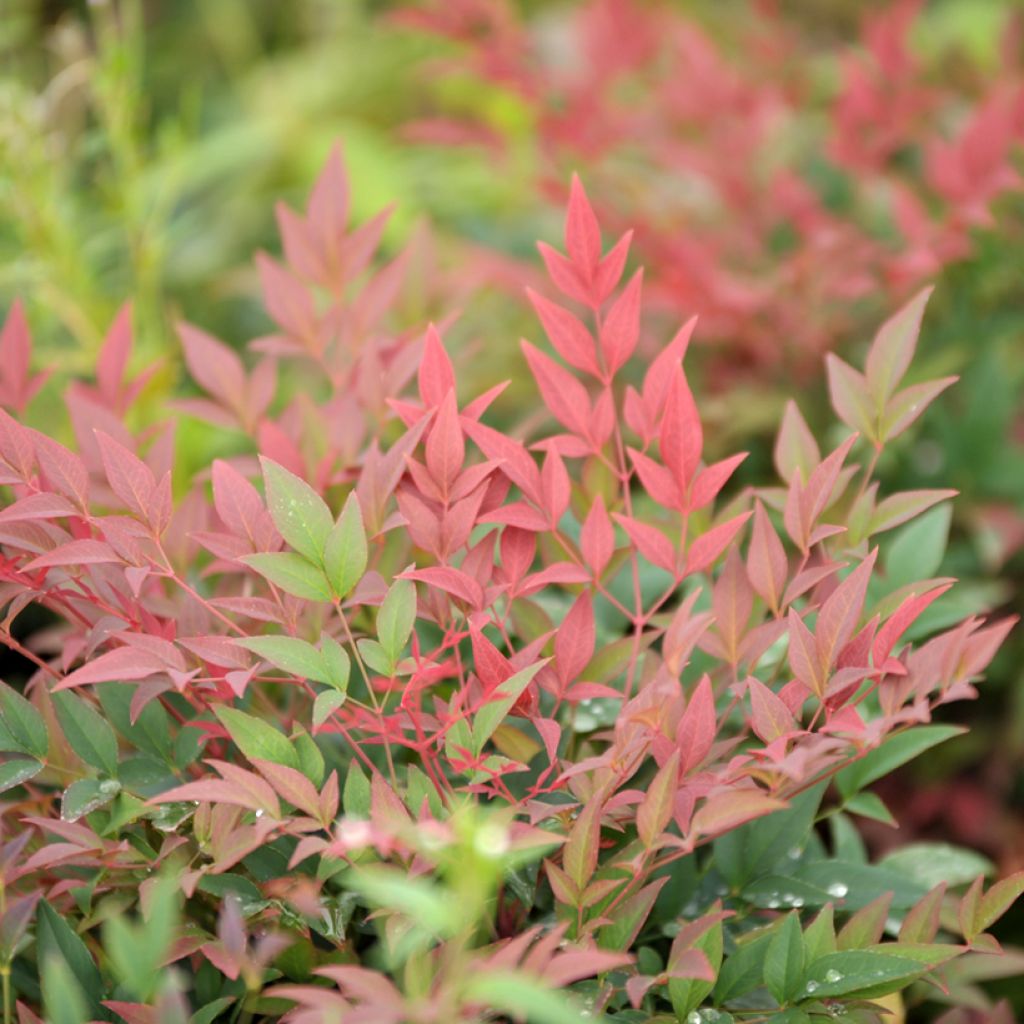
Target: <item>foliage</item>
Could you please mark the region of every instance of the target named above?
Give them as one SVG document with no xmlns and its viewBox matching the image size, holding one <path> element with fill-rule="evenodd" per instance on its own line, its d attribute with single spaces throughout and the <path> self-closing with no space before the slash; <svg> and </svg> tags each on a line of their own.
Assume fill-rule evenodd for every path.
<svg viewBox="0 0 1024 1024">
<path fill-rule="evenodd" d="M 174 485 L 173 422 L 128 428 L 147 371 L 134 367 L 130 313 L 117 317 L 90 379 L 67 390 L 75 451 L 21 420 L 33 387 L 28 326 L 19 308 L 7 318 L 0 441 L 3 640 L 32 671 L 25 688 L 0 687 L 4 788 L 2 955 L 5 1016 L 31 1020 L 211 1021 L 284 1018 L 292 1021 L 663 1020 L 879 1021 L 895 995 L 987 1007 L 971 967 L 1017 970 L 988 931 L 1024 889 L 1024 874 L 986 882 L 987 865 L 969 851 L 918 846 L 871 864 L 853 822 L 890 816 L 872 785 L 960 730 L 931 721 L 938 708 L 968 697 L 1013 623 L 958 615 L 948 579 L 914 571 L 907 532 L 941 513 L 949 490 L 880 491 L 875 464 L 949 383 L 906 384 L 926 299 L 922 292 L 881 326 L 862 370 L 833 359 L 829 374 L 840 439 L 825 450 L 790 403 L 774 446 L 777 480 L 738 481 L 744 454 L 711 461 L 683 361 L 695 325 L 691 320 L 647 362 L 636 358 L 645 324 L 642 270 L 627 274 L 629 235 L 608 248 L 580 182 L 572 185 L 563 252 L 544 248 L 552 285 L 529 295 L 553 351 L 521 343 L 543 405 L 505 432 L 488 425 L 505 385 L 467 397 L 436 327 L 421 334 L 394 326 L 405 262 L 375 260 L 381 220 L 350 227 L 347 175 L 335 150 L 302 213 L 280 209 L 285 264 L 261 254 L 257 264 L 274 333 L 253 340 L 248 360 L 194 325 L 179 325 L 183 356 L 203 396 L 176 405 L 241 451 Z M 27 637 L 19 623 L 34 612 L 50 618 Z"/>
</svg>

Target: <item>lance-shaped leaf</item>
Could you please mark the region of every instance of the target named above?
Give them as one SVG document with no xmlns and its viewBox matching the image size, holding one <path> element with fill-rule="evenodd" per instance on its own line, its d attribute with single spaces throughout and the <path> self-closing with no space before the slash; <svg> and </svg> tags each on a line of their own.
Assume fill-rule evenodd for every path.
<svg viewBox="0 0 1024 1024">
<path fill-rule="evenodd" d="M 479 755 L 487 742 L 508 714 L 537 674 L 548 662 L 540 661 L 518 672 L 500 684 L 489 696 L 486 703 L 481 706 L 474 716 L 471 733 L 474 752 Z"/>
<path fill-rule="evenodd" d="M 261 457 L 261 461 L 269 511 L 276 527 L 287 543 L 296 551 L 317 565 L 323 562 L 326 543 L 334 524 L 330 510 L 318 493 L 303 480 L 268 458 Z"/>
<path fill-rule="evenodd" d="M 245 756 L 251 761 L 264 760 L 269 761 L 299 770 L 300 766 L 297 754 L 290 741 L 273 727 L 260 719 L 233 708 L 219 706 L 214 708 L 215 714 L 232 739 Z"/>
<path fill-rule="evenodd" d="M 398 579 L 392 584 L 378 612 L 376 624 L 377 634 L 381 647 L 387 656 L 392 671 L 399 661 L 412 632 L 416 616 L 416 592 L 414 582 L 404 579 Z"/>
<path fill-rule="evenodd" d="M 569 311 L 528 288 L 527 294 L 537 314 L 552 345 L 562 358 L 576 369 L 599 376 L 594 341 L 589 331 L 583 323 Z"/>
<path fill-rule="evenodd" d="M 637 811 L 636 821 L 639 838 L 646 848 L 651 848 L 668 826 L 672 817 L 674 801 L 679 777 L 680 753 L 676 749 L 659 770 L 651 782 Z"/>
<path fill-rule="evenodd" d="M 244 556 L 239 560 L 252 568 L 274 585 L 287 593 L 307 600 L 318 601 L 330 601 L 332 596 L 332 590 L 323 569 L 297 554 L 290 552 L 262 553 Z"/>
<path fill-rule="evenodd" d="M 881 410 L 908 370 L 915 351 L 925 307 L 932 291 L 930 287 L 922 290 L 880 328 L 869 350 L 865 366 L 866 383 L 877 409 Z"/>
<path fill-rule="evenodd" d="M 358 498 L 353 491 L 349 496 L 336 522 L 327 537 L 324 555 L 324 567 L 333 594 L 340 598 L 346 597 L 364 575 L 368 560 L 368 548 L 366 534 Z"/>
<path fill-rule="evenodd" d="M 805 951 L 799 915 L 792 911 L 784 920 L 782 925 L 774 934 L 766 949 L 763 973 L 765 985 L 780 1005 L 785 1005 L 796 996 L 802 984 L 805 965 Z"/>
</svg>

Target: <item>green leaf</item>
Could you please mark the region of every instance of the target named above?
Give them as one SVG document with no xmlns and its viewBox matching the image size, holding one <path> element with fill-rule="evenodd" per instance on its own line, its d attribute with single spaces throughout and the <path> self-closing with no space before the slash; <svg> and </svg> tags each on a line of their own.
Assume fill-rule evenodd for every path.
<svg viewBox="0 0 1024 1024">
<path fill-rule="evenodd" d="M 324 564 L 328 580 L 335 596 L 345 598 L 361 579 L 366 570 L 368 559 L 367 541 L 363 519 L 358 499 L 353 491 L 349 496 L 337 521 L 327 538 L 324 556 Z"/>
<path fill-rule="evenodd" d="M 890 545 L 885 560 L 886 578 L 895 588 L 932 577 L 939 569 L 947 547 L 953 506 L 947 502 L 933 508 L 901 529 Z"/>
<path fill-rule="evenodd" d="M 853 814 L 881 822 L 892 827 L 897 827 L 897 822 L 880 797 L 872 791 L 855 793 L 850 799 L 845 802 L 844 806 L 847 811 Z"/>
<path fill-rule="evenodd" d="M 763 983 L 763 969 L 768 946 L 774 936 L 768 934 L 763 934 L 742 944 L 724 960 L 713 990 L 713 998 L 716 1004 L 729 1002 L 753 991 Z"/>
<path fill-rule="evenodd" d="M 261 457 L 261 461 L 269 511 L 277 529 L 292 548 L 313 562 L 319 564 L 323 562 L 326 542 L 333 526 L 333 516 L 320 495 L 303 480 L 269 459 Z"/>
<path fill-rule="evenodd" d="M 54 960 L 62 962 L 80 989 L 90 1016 L 83 1019 L 108 1019 L 99 1001 L 104 997 L 101 976 L 83 941 L 45 899 L 38 904 L 36 927 L 37 959 L 41 964 Z"/>
<path fill-rule="evenodd" d="M 893 892 L 893 911 L 907 910 L 926 894 L 927 888 L 902 874 L 880 866 L 831 859 L 806 862 L 799 865 L 794 871 L 794 880 L 804 881 L 818 890 L 823 890 L 847 912 L 858 910 L 887 893 Z"/>
<path fill-rule="evenodd" d="M 686 979 L 670 978 L 668 985 L 669 996 L 675 1013 L 680 1020 L 685 1020 L 688 1014 L 697 1008 L 715 988 L 715 983 L 698 979 Z M 724 932 L 722 922 L 718 921 L 693 943 L 693 948 L 704 952 L 713 969 L 717 972 L 722 964 L 724 944 Z"/>
<path fill-rule="evenodd" d="M 889 737 L 877 748 L 836 774 L 835 781 L 841 795 L 846 799 L 931 748 L 966 731 L 962 727 L 945 725 L 924 725 Z"/>
<path fill-rule="evenodd" d="M 787 808 L 764 816 L 730 831 L 715 840 L 713 846 L 716 867 L 734 889 L 742 888 L 749 881 L 769 873 L 793 849 L 805 846 L 827 784 L 822 783 L 795 797 Z"/>
<path fill-rule="evenodd" d="M 135 689 L 132 685 L 117 683 L 102 683 L 95 688 L 105 713 L 115 729 L 135 748 L 169 763 L 173 761 L 171 721 L 167 713 L 158 700 L 147 701 L 133 722 L 131 704 Z"/>
<path fill-rule="evenodd" d="M 836 935 L 834 921 L 834 912 L 832 904 L 826 904 L 804 932 L 805 960 L 809 963 L 825 955 L 836 951 Z"/>
<path fill-rule="evenodd" d="M 741 892 L 742 899 L 760 908 L 776 910 L 805 905 L 810 907 L 823 906 L 833 898 L 824 889 L 792 877 L 773 874 L 760 877 L 743 888 Z"/>
<path fill-rule="evenodd" d="M 391 675 L 400 659 L 411 634 L 416 616 L 416 594 L 415 585 L 411 580 L 398 579 L 391 586 L 378 612 L 376 626 L 378 639 L 389 661 Z"/>
<path fill-rule="evenodd" d="M 903 846 L 881 859 L 879 865 L 903 874 L 930 889 L 944 881 L 951 887 L 968 884 L 980 875 L 992 875 L 996 866 L 985 857 L 971 850 L 945 843 L 931 842 L 922 842 Z"/>
<path fill-rule="evenodd" d="M 212 1024 L 225 1010 L 236 1002 L 236 998 L 232 996 L 226 996 L 214 1000 L 197 1010 L 189 1019 L 189 1024 Z"/>
<path fill-rule="evenodd" d="M 147 901 L 145 921 L 135 925 L 122 915 L 113 916 L 104 921 L 103 931 L 104 949 L 110 959 L 121 982 L 138 1001 L 149 1002 L 156 995 L 163 980 L 162 968 L 175 936 L 178 918 L 178 893 L 176 880 L 162 877 L 151 890 Z"/>
<path fill-rule="evenodd" d="M 44 720 L 31 702 L 4 683 L 0 683 L 0 716 L 18 751 L 45 760 L 48 752 L 48 735 Z"/>
<path fill-rule="evenodd" d="M 550 989 L 531 975 L 510 971 L 489 970 L 477 973 L 470 978 L 465 991 L 466 998 L 533 1024 L 579 1024 L 584 1020 L 598 1024 L 604 1017 L 583 1016 L 583 1008 L 565 993 Z"/>
<path fill-rule="evenodd" d="M 487 702 L 475 713 L 472 729 L 472 739 L 474 752 L 479 754 L 488 740 L 536 675 L 548 661 L 544 660 L 519 671 L 499 685 L 490 695 Z"/>
<path fill-rule="evenodd" d="M 330 683 L 330 676 L 320 651 L 311 644 L 299 638 L 287 636 L 260 636 L 235 639 L 234 643 L 256 654 L 264 660 L 292 675 L 321 683 Z"/>
<path fill-rule="evenodd" d="M 63 732 L 74 753 L 85 763 L 111 776 L 116 776 L 118 765 L 118 746 L 116 736 L 107 721 L 86 702 L 67 691 L 52 694 L 55 710 Z"/>
<path fill-rule="evenodd" d="M 292 739 L 299 759 L 301 772 L 315 785 L 319 787 L 325 777 L 325 764 L 323 756 L 314 739 L 301 726 L 297 725 L 293 734 Z"/>
<path fill-rule="evenodd" d="M 0 765 L 0 793 L 5 792 L 32 778 L 42 770 L 43 764 L 36 759 L 15 758 Z"/>
<path fill-rule="evenodd" d="M 425 876 L 413 877 L 400 870 L 382 867 L 372 867 L 351 871 L 346 877 L 352 890 L 359 893 L 372 906 L 401 914 L 430 934 L 439 937 L 452 936 L 464 923 L 465 910 L 458 900 L 453 901 L 448 892 Z"/>
<path fill-rule="evenodd" d="M 91 1018 L 87 1010 L 86 1001 L 74 976 L 64 961 L 58 957 L 42 957 L 39 962 L 41 990 L 47 1024 L 85 1024 Z"/>
<path fill-rule="evenodd" d="M 101 780 L 91 779 L 81 779 L 71 784 L 63 794 L 61 805 L 61 819 L 68 822 L 74 822 L 111 802 L 121 790 L 120 782 L 108 779 Z"/>
<path fill-rule="evenodd" d="M 345 693 L 334 690 L 327 690 L 318 694 L 314 701 L 312 716 L 313 729 L 319 729 L 336 710 L 344 704 L 347 698 Z"/>
<path fill-rule="evenodd" d="M 382 676 L 389 676 L 391 672 L 391 663 L 386 652 L 378 642 L 370 638 L 360 638 L 356 644 L 360 657 L 365 665 L 374 672 Z"/>
<path fill-rule="evenodd" d="M 323 601 L 331 601 L 331 591 L 323 571 L 300 555 L 288 552 L 279 553 L 262 553 L 244 556 L 240 560 L 252 568 L 286 593 L 308 600 Z"/>
<path fill-rule="evenodd" d="M 767 947 L 764 964 L 764 983 L 780 1005 L 786 1005 L 796 994 L 803 980 L 805 952 L 799 916 L 795 911 L 787 915 L 782 925 L 773 936 Z"/>
<path fill-rule="evenodd" d="M 321 651 L 328 678 L 324 681 L 342 693 L 346 693 L 349 685 L 351 664 L 348 653 L 340 643 L 328 634 L 323 634 L 321 641 Z"/>
<path fill-rule="evenodd" d="M 289 740 L 281 733 L 268 724 L 257 718 L 236 709 L 220 706 L 213 709 L 216 715 L 242 753 L 250 760 L 268 760 L 300 771 L 298 755 Z"/>
<path fill-rule="evenodd" d="M 347 771 L 343 787 L 342 805 L 345 815 L 350 818 L 369 819 L 371 806 L 371 792 L 370 783 L 362 769 L 356 764 L 351 764 Z"/>
<path fill-rule="evenodd" d="M 910 958 L 864 950 L 831 953 L 814 961 L 806 971 L 800 993 L 801 998 L 816 1000 L 854 995 L 860 998 L 875 998 L 901 990 L 928 971 L 928 967 Z"/>
</svg>

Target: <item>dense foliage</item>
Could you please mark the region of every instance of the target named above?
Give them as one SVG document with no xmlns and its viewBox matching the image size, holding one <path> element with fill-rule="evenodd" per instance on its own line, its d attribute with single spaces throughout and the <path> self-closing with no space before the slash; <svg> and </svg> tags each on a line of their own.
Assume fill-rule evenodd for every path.
<svg viewBox="0 0 1024 1024">
<path fill-rule="evenodd" d="M 25 688 L 0 687 L 4 787 L 2 955 L 5 1015 L 27 1021 L 330 1021 L 623 1020 L 879 1020 L 894 997 L 979 1008 L 980 1020 L 1008 1020 L 969 980 L 1006 962 L 989 930 L 1024 888 L 1024 874 L 986 884 L 984 864 L 967 851 L 923 843 L 870 862 L 853 819 L 890 820 L 872 784 L 960 730 L 931 720 L 939 707 L 969 696 L 1013 622 L 935 618 L 953 581 L 920 571 L 920 529 L 952 496 L 948 490 L 881 492 L 875 465 L 952 381 L 907 382 L 928 295 L 921 292 L 880 327 L 862 369 L 831 361 L 837 443 L 821 445 L 791 402 L 777 432 L 774 478 L 735 484 L 744 454 L 708 461 L 698 405 L 682 366 L 694 320 L 665 342 L 645 326 L 642 270 L 628 273 L 629 235 L 608 247 L 581 184 L 572 184 L 563 252 L 543 246 L 552 285 L 529 296 L 551 347 L 521 343 L 542 404 L 489 426 L 505 386 L 465 395 L 438 329 L 407 333 L 390 326 L 406 264 L 375 260 L 382 219 L 350 227 L 347 177 L 335 150 L 303 214 L 279 209 L 286 264 L 261 254 L 258 267 L 275 332 L 252 341 L 249 361 L 192 324 L 178 327 L 185 361 L 203 396 L 177 403 L 235 449 L 192 480 L 174 480 L 173 421 L 130 428 L 149 371 L 133 372 L 130 308 L 112 324 L 93 376 L 67 388 L 74 450 L 20 421 L 41 379 L 30 372 L 29 327 L 16 307 L 4 327 L 0 470 L 10 497 L 0 515 L 5 616 L 0 637 L 32 669 Z M 47 622 L 26 638 L 17 620 L 41 609 Z"/>
</svg>

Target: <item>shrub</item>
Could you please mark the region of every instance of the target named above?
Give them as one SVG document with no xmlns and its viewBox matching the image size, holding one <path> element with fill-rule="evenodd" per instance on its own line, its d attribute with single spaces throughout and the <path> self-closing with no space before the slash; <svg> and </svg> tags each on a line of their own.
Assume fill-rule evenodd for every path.
<svg viewBox="0 0 1024 1024">
<path fill-rule="evenodd" d="M 197 327 L 180 326 L 186 363 L 206 397 L 182 401 L 179 412 L 204 418 L 233 453 L 174 493 L 172 424 L 129 430 L 144 374 L 130 375 L 130 314 L 113 325 L 92 382 L 74 382 L 66 392 L 77 453 L 4 411 L 0 416 L 0 479 L 12 496 L 0 514 L 5 615 L 0 638 L 32 670 L 24 688 L 0 687 L 5 821 L 0 955 L 6 1019 L 64 1021 L 294 1021 L 657 1020 L 878 1020 L 897 992 L 955 1003 L 968 996 L 952 967 L 998 950 L 988 930 L 1024 888 L 1024 873 L 987 885 L 969 851 L 921 846 L 870 864 L 853 818 L 891 819 L 870 785 L 959 730 L 930 721 L 936 708 L 968 696 L 1012 623 L 943 617 L 948 579 L 918 579 L 903 527 L 952 495 L 947 490 L 881 494 L 872 475 L 878 458 L 950 381 L 904 386 L 928 295 L 921 293 L 881 327 L 862 372 L 834 359 L 829 369 L 841 440 L 824 453 L 792 403 L 778 431 L 776 486 L 734 483 L 743 454 L 707 464 L 699 412 L 682 364 L 694 323 L 687 323 L 647 366 L 633 357 L 643 328 L 641 271 L 625 280 L 629 237 L 607 250 L 581 185 L 572 186 L 563 253 L 543 249 L 558 297 L 529 296 L 558 359 L 527 341 L 521 345 L 543 402 L 510 434 L 485 423 L 503 385 L 471 398 L 457 395 L 456 372 L 434 327 L 417 339 L 388 329 L 402 263 L 373 266 L 379 222 L 348 230 L 346 177 L 335 153 L 303 215 L 280 211 L 288 267 L 260 256 L 267 306 L 279 333 L 253 342 L 254 367 Z M 31 392 L 28 327 L 16 308 L 4 328 L 4 402 L 16 412 Z M 949 969 L 950 987 L 937 995 L 919 984 Z M 50 617 L 32 633 L 19 627 L 33 607 Z"/>
</svg>

